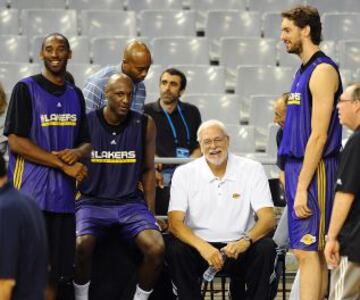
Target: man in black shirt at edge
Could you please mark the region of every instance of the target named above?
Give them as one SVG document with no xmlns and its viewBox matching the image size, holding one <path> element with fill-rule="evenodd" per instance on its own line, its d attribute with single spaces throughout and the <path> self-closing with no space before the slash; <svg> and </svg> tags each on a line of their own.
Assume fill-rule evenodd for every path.
<svg viewBox="0 0 360 300">
<path fill-rule="evenodd" d="M 180 101 L 180 98 L 183 94 L 185 90 L 187 81 L 185 75 L 180 71 L 174 68 L 168 68 L 161 73 L 159 86 L 160 90 L 160 97 L 158 101 L 146 104 L 144 108 L 145 112 L 151 116 L 155 122 L 157 128 L 156 147 L 156 156 L 161 157 L 171 157 L 184 158 L 191 157 L 195 158 L 201 156 L 199 145 L 196 137 L 196 133 L 201 123 L 201 116 L 198 108 L 191 104 Z M 169 186 L 171 178 L 176 166 L 172 165 L 165 165 L 157 164 L 156 178 L 157 180 L 156 201 L 156 213 L 159 215 L 166 215 L 168 207 L 170 192 Z"/>
<path fill-rule="evenodd" d="M 337 106 L 339 113 L 340 123 L 353 130 L 354 130 L 341 154 L 340 162 L 337 175 L 336 190 L 330 225 L 326 239 L 325 255 L 328 265 L 335 268 L 332 272 L 331 277 L 331 285 L 330 300 L 351 299 L 360 299 L 360 192 L 359 178 L 360 170 L 360 83 L 349 84 L 341 96 Z"/>
<path fill-rule="evenodd" d="M 0 153 L 0 300 L 35 300 L 44 299 L 44 294 L 46 285 L 47 265 L 47 243 L 45 226 L 42 214 L 36 203 L 31 199 L 17 191 L 8 180 L 6 175 L 7 173 L 5 161 Z"/>
</svg>

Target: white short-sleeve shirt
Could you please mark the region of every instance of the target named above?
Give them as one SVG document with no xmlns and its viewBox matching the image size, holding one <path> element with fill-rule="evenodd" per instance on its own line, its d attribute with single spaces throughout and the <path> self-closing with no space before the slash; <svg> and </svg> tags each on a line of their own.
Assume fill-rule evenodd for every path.
<svg viewBox="0 0 360 300">
<path fill-rule="evenodd" d="M 169 211 L 180 211 L 185 212 L 185 224 L 191 228 L 196 235 L 209 242 L 226 242 L 238 240 L 242 233 L 247 232 L 255 225 L 255 213 L 260 209 L 266 207 L 273 207 L 273 204 L 267 178 L 264 169 L 260 163 L 246 158 L 236 156 L 229 153 L 225 175 L 221 180 L 213 175 L 204 157 L 199 158 L 187 164 L 177 168 L 172 179 Z"/>
</svg>

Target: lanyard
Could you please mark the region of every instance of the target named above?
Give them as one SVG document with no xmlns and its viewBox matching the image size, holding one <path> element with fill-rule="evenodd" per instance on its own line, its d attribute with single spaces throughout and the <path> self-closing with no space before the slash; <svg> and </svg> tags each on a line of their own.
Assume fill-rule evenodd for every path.
<svg viewBox="0 0 360 300">
<path fill-rule="evenodd" d="M 190 144 L 190 135 L 188 126 L 186 121 L 184 117 L 181 109 L 179 105 L 177 103 L 177 109 L 184 125 L 185 126 L 186 134 L 186 142 L 189 147 Z M 176 145 L 178 145 L 179 142 L 178 141 L 176 130 L 174 125 L 168 113 L 162 108 L 163 111 L 166 117 L 171 129 L 174 139 Z"/>
</svg>

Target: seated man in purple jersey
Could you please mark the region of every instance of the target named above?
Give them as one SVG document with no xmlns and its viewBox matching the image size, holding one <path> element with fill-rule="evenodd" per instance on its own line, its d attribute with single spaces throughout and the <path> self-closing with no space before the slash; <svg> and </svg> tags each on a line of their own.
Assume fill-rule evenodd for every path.
<svg viewBox="0 0 360 300">
<path fill-rule="evenodd" d="M 9 177 L 13 182 L 14 187 L 34 199 L 44 214 L 49 246 L 49 299 L 54 299 L 60 278 L 68 278 L 73 276 L 73 269 L 75 246 L 75 203 L 76 181 L 82 181 L 87 173 L 86 167 L 78 161 L 82 157 L 88 155 L 91 149 L 84 100 L 81 90 L 66 80 L 66 65 L 72 54 L 68 39 L 59 33 L 53 33 L 46 36 L 43 40 L 40 56 L 44 63 L 43 73 L 21 79 L 15 86 L 12 92 L 6 120 L 4 134 L 8 136 L 9 150 Z"/>
<path fill-rule="evenodd" d="M 138 282 L 133 300 L 144 300 L 148 298 L 160 273 L 164 254 L 164 243 L 154 216 L 155 200 L 155 170 L 154 163 L 156 130 L 153 120 L 148 116 L 129 109 L 131 105 L 133 84 L 130 78 L 124 74 L 116 74 L 111 76 L 106 86 L 105 92 L 107 100 L 106 106 L 88 114 L 88 121 L 91 134 L 93 149 L 91 157 L 84 162 L 89 171 L 89 177 L 78 187 L 81 195 L 77 203 L 76 218 L 77 241 L 75 282 L 75 300 L 83 300 L 88 299 L 92 258 L 93 252 L 97 239 L 105 233 L 108 228 L 115 226 L 119 227 L 120 238 L 126 241 L 135 243 L 142 253 L 144 257 L 138 271 Z M 138 188 L 141 181 L 143 192 Z"/>
</svg>

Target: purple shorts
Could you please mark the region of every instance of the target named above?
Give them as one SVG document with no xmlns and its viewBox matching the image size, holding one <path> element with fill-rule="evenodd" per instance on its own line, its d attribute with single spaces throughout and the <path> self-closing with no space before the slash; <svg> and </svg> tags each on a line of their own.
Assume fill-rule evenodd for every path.
<svg viewBox="0 0 360 300">
<path fill-rule="evenodd" d="M 98 237 L 102 236 L 109 227 L 115 226 L 119 226 L 120 230 L 121 238 L 128 240 L 132 239 L 143 230 L 155 230 L 159 231 L 159 228 L 155 218 L 148 208 L 145 202 L 137 202 L 115 205 L 102 205 L 91 203 L 91 201 L 86 201 L 77 206 L 76 211 L 76 236 L 79 236 L 89 234 Z"/>
<path fill-rule="evenodd" d="M 335 182 L 336 178 L 337 158 L 328 158 L 321 161 L 308 188 L 308 206 L 312 211 L 312 215 L 305 219 L 298 219 L 293 208 L 299 175 L 303 164 L 302 160 L 287 159 L 285 166 L 285 190 L 288 203 L 288 218 L 290 245 L 290 249 L 298 249 L 308 251 L 320 251 L 324 249 L 325 243 L 325 234 L 328 230 L 333 202 Z"/>
</svg>

